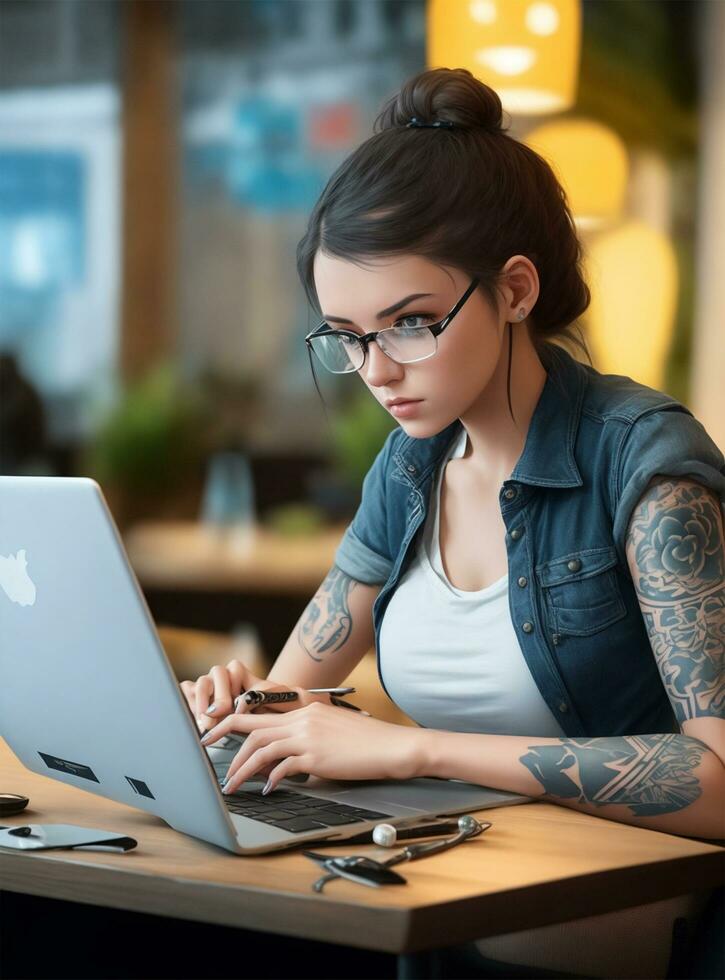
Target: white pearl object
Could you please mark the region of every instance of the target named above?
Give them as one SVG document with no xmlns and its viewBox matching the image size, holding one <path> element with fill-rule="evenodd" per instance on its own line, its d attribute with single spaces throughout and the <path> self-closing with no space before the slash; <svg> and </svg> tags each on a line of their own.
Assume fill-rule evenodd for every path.
<svg viewBox="0 0 725 980">
<path fill-rule="evenodd" d="M 397 839 L 397 832 L 395 826 L 388 824 L 380 824 L 375 826 L 372 836 L 375 843 L 383 847 L 393 847 Z"/>
</svg>

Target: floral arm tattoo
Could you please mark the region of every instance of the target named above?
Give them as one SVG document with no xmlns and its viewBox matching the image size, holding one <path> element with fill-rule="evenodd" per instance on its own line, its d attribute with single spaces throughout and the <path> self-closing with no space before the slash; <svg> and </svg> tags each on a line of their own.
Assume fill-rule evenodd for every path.
<svg viewBox="0 0 725 980">
<path fill-rule="evenodd" d="M 716 495 L 693 480 L 658 478 L 647 487 L 630 520 L 626 548 L 630 569 L 656 662 L 679 724 L 699 717 L 725 718 L 725 549 L 721 506 Z M 633 816 L 648 817 L 675 812 L 689 806 L 703 794 L 696 771 L 709 747 L 702 740 L 680 733 L 608 737 L 559 739 L 558 743 L 532 744 L 520 760 L 544 787 L 545 797 L 574 800 L 599 807 L 609 804 L 628 805 Z"/>
<path fill-rule="evenodd" d="M 692 480 L 660 480 L 651 485 L 640 500 L 630 520 L 627 549 L 635 586 L 656 661 L 678 722 L 705 716 L 725 718 L 725 550 L 721 507 L 716 495 Z"/>
<path fill-rule="evenodd" d="M 308 606 L 298 628 L 298 641 L 302 647 L 313 660 L 321 662 L 326 655 L 337 651 L 346 643 L 352 628 L 352 619 L 348 602 L 349 593 L 358 585 L 357 581 L 349 577 L 336 566 L 333 566 Z"/>
</svg>

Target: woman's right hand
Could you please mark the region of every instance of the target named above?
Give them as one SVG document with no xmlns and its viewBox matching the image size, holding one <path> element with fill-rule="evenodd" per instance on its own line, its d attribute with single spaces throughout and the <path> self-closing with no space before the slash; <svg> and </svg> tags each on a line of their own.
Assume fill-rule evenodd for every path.
<svg viewBox="0 0 725 980">
<path fill-rule="evenodd" d="M 260 706 L 257 710 L 282 712 L 297 709 L 317 700 L 330 704 L 329 694 L 311 694 L 303 688 L 271 682 L 255 675 L 241 661 L 234 659 L 225 666 L 214 665 L 207 674 L 202 675 L 195 681 L 186 680 L 181 682 L 180 687 L 196 719 L 200 731 L 206 731 L 212 728 L 223 718 L 235 711 L 234 700 L 240 693 L 250 690 L 273 691 L 296 691 L 299 697 L 291 702 Z M 241 701 L 237 709 L 237 714 L 256 709 Z"/>
</svg>

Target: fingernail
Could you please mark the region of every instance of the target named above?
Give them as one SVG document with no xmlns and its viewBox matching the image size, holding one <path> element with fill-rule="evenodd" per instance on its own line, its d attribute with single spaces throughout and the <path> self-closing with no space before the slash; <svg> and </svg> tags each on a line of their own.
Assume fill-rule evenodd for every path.
<svg viewBox="0 0 725 980">
<path fill-rule="evenodd" d="M 216 704 L 212 704 L 212 705 L 208 707 L 205 713 L 208 715 L 214 714 L 217 709 L 217 708 Z"/>
<path fill-rule="evenodd" d="M 224 784 L 221 788 L 221 792 L 225 795 L 229 794 L 231 791 L 230 786 L 226 784 Z"/>
<path fill-rule="evenodd" d="M 262 795 L 267 795 L 272 789 L 273 788 L 270 779 L 268 779 L 265 785 L 262 790 Z"/>
<path fill-rule="evenodd" d="M 200 741 L 202 744 L 207 742 L 211 737 L 212 735 L 212 731 L 209 731 L 202 737 Z"/>
</svg>

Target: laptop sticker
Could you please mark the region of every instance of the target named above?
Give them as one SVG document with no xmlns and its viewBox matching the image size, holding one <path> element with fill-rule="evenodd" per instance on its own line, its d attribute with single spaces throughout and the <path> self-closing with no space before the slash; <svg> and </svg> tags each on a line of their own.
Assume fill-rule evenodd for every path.
<svg viewBox="0 0 725 980">
<path fill-rule="evenodd" d="M 39 754 L 49 768 L 54 769 L 72 775 L 87 779 L 99 783 L 100 781 L 89 767 L 83 764 L 63 759 L 39 751 Z"/>
<path fill-rule="evenodd" d="M 141 780 L 126 776 L 127 780 L 137 794 L 153 799 L 156 799 L 145 782 Z"/>
</svg>

